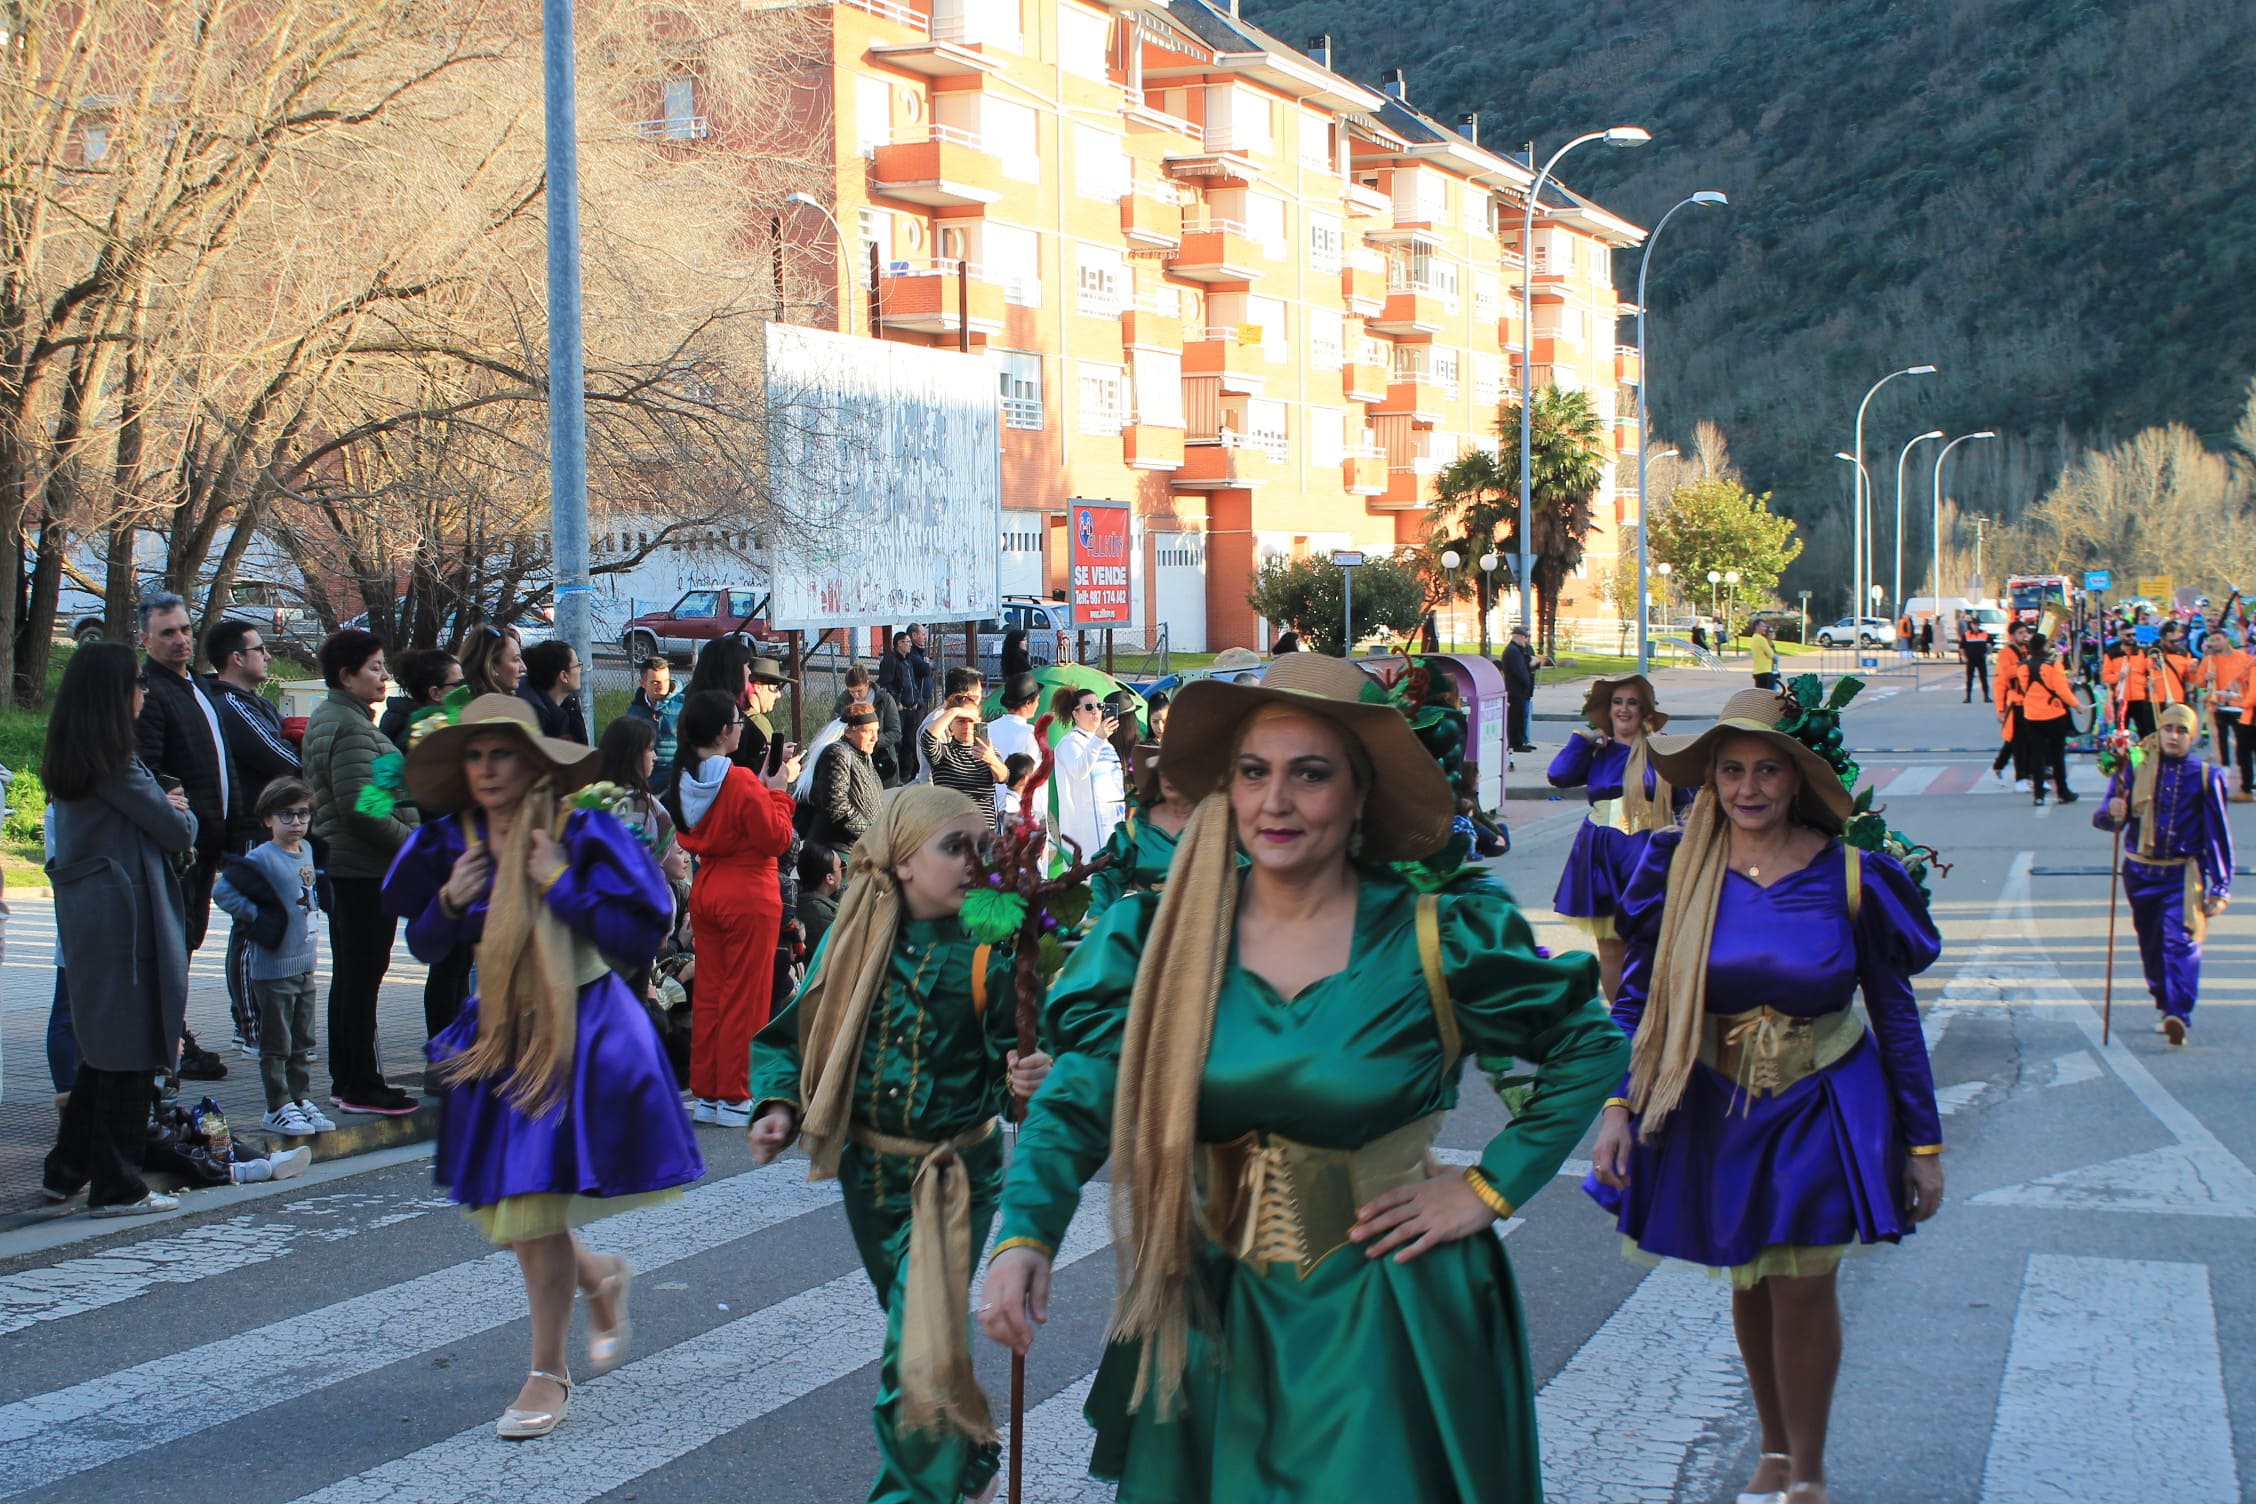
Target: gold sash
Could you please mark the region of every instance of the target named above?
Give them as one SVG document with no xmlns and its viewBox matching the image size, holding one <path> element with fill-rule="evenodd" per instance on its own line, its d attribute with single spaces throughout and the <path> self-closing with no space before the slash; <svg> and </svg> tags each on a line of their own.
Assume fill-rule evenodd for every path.
<svg viewBox="0 0 2256 1504">
<path fill-rule="evenodd" d="M 1753 1098 L 1780 1095 L 1800 1081 L 1842 1059 L 1866 1033 L 1862 1019 L 1849 1007 L 1813 1018 L 1790 1016 L 1764 1006 L 1743 1013 L 1704 1016 L 1698 1059 L 1732 1080 L 1750 1110 Z"/>
<path fill-rule="evenodd" d="M 996 1133 L 999 1120 L 991 1119 L 946 1141 L 928 1142 L 889 1135 L 855 1122 L 848 1127 L 850 1141 L 873 1153 L 920 1161 L 912 1184 L 910 1237 L 898 1371 L 902 1394 L 902 1426 L 915 1431 L 953 1431 L 983 1444 L 995 1440 L 995 1427 L 972 1365 L 966 1319 L 973 1254 L 970 1231 L 971 1183 L 960 1153 Z"/>
<path fill-rule="evenodd" d="M 1346 1245 L 1360 1207 L 1376 1194 L 1427 1179 L 1426 1156 L 1446 1114 L 1435 1112 L 1351 1151 L 1319 1148 L 1271 1134 L 1250 1133 L 1227 1143 L 1200 1146 L 1204 1220 L 1210 1236 L 1244 1262 L 1267 1274 L 1277 1264 L 1290 1264 L 1304 1280 L 1323 1260 Z"/>
</svg>

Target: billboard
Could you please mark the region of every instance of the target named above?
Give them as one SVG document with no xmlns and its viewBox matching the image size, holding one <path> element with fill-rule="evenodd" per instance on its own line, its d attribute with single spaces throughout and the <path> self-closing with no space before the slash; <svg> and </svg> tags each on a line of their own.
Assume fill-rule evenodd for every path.
<svg viewBox="0 0 2256 1504">
<path fill-rule="evenodd" d="M 819 628 L 985 618 L 999 611 L 1002 518 L 999 410 L 993 367 L 979 357 L 772 323 L 764 325 L 768 487 L 777 518 L 768 542 L 773 622 L 778 628 Z"/>
<path fill-rule="evenodd" d="M 1133 627 L 1138 616 L 1133 586 L 1131 513 L 1128 502 L 1075 499 L 1070 504 L 1068 517 L 1070 602 L 1074 627 Z"/>
</svg>

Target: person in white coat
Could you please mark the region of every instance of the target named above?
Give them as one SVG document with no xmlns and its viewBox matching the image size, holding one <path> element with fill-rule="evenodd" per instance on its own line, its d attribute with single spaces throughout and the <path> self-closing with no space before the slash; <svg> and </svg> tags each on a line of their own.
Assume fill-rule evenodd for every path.
<svg viewBox="0 0 2256 1504">
<path fill-rule="evenodd" d="M 1071 728 L 1054 748 L 1055 761 L 1051 784 L 1052 831 L 1058 838 L 1060 859 L 1089 859 L 1102 850 L 1125 814 L 1125 778 L 1117 752 L 1108 740 L 1117 724 L 1094 689 L 1061 688 L 1052 700 L 1052 713 Z"/>
</svg>

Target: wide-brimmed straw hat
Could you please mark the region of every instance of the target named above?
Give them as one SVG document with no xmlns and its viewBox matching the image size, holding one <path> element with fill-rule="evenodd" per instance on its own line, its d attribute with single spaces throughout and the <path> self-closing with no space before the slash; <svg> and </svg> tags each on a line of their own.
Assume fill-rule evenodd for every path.
<svg viewBox="0 0 2256 1504">
<path fill-rule="evenodd" d="M 455 723 L 428 732 L 415 742 L 405 761 L 405 780 L 416 803 L 429 812 L 454 813 L 472 801 L 462 764 L 463 749 L 477 736 L 504 735 L 516 741 L 553 777 L 558 794 L 570 793 L 596 780 L 600 758 L 597 750 L 576 742 L 541 735 L 533 706 L 515 695 L 493 693 L 470 700 Z"/>
<path fill-rule="evenodd" d="M 1381 861 L 1418 859 L 1439 850 L 1451 836 L 1455 809 L 1453 792 L 1433 756 L 1418 740 L 1401 711 L 1386 701 L 1367 701 L 1361 697 L 1374 680 L 1344 659 L 1303 652 L 1277 658 L 1260 685 L 1243 685 L 1210 679 L 1187 684 L 1172 705 L 1167 736 L 1159 752 L 1159 770 L 1194 804 L 1226 784 L 1238 738 L 1248 718 L 1267 705 L 1282 705 L 1333 724 L 1360 746 L 1372 769 L 1372 786 L 1365 791 L 1362 853 Z"/>
<path fill-rule="evenodd" d="M 1822 822 L 1837 830 L 1853 812 L 1853 797 L 1833 768 L 1806 743 L 1778 728 L 1798 709 L 1792 697 L 1772 690 L 1749 689 L 1736 692 L 1726 701 L 1715 723 L 1696 734 L 1652 737 L 1648 742 L 1650 763 L 1676 787 L 1695 788 L 1707 783 L 1712 752 L 1720 741 L 1738 734 L 1757 734 L 1791 755 L 1802 773 L 1802 791 L 1797 801 L 1807 813 L 1830 817 Z"/>
<path fill-rule="evenodd" d="M 1602 676 L 1592 681 L 1582 708 L 1587 722 L 1596 730 L 1610 731 L 1610 709 L 1611 693 L 1617 688 L 1632 684 L 1640 690 L 1646 709 L 1646 726 L 1649 731 L 1657 731 L 1668 723 L 1670 716 L 1657 708 L 1657 695 L 1650 681 L 1642 674 L 1631 673 L 1611 676 Z"/>
</svg>

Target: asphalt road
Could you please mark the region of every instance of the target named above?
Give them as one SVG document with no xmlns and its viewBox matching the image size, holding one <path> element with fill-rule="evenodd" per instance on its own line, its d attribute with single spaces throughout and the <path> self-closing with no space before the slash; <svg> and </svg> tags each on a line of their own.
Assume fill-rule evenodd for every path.
<svg viewBox="0 0 2256 1504">
<path fill-rule="evenodd" d="M 880 1328 L 831 1188 L 807 1186 L 797 1160 L 752 1173 L 734 1135 L 702 1129 L 710 1176 L 680 1205 L 598 1223 L 592 1241 L 637 1259 L 635 1361 L 582 1389 L 567 1424 L 548 1440 L 514 1448 L 490 1436 L 526 1358 L 523 1300 L 513 1268 L 432 1194 L 422 1157 L 378 1157 L 318 1183 L 196 1196 L 185 1215 L 69 1244 L 51 1226 L 0 1241 L 0 1499 L 284 1501 L 862 1500 L 874 1459 L 866 1418 Z M 1921 985 L 1950 1145 L 1945 1211 L 1912 1239 L 1845 1265 L 1848 1341 L 1829 1460 L 1842 1501 L 2231 1501 L 2256 1491 L 2233 1436 L 2256 1435 L 2256 1109 L 2249 1098 L 2256 919 L 2236 908 L 2214 926 L 2195 1042 L 2174 1052 L 2153 1032 L 2125 916 L 2110 1037 L 2101 1044 L 2107 881 L 2048 869 L 2105 866 L 2109 844 L 2087 822 L 2092 803 L 2037 813 L 1966 753 L 1890 753 L 1865 759 L 1898 826 L 1943 848 L 1954 869 L 1936 888 L 1946 954 Z M 1731 1500 L 1755 1449 L 1721 1283 L 1625 1262 L 1607 1220 L 1563 1177 L 1504 1231 L 1532 1328 L 1548 1484 L 1554 1501 Z M 1109 1499 L 1078 1473 L 1087 1434 L 1077 1413 L 1115 1284 L 1100 1195 L 1092 1194 L 1060 1270 L 1055 1315 L 1031 1362 L 1029 1440 L 1040 1501 Z M 1993 723 L 1943 689 L 1884 679 L 1848 725 L 1857 747 L 1982 747 Z M 1515 805 L 1517 848 L 1503 869 L 1540 919 L 1580 806 Z M 1442 1143 L 1469 1152 L 1500 1124 L 1502 1113 L 1475 1078 Z M 991 1352 L 980 1359 L 991 1394 L 1007 1394 L 1006 1366 Z M 2244 851 L 2256 851 L 2256 814 L 2233 807 Z"/>
</svg>

